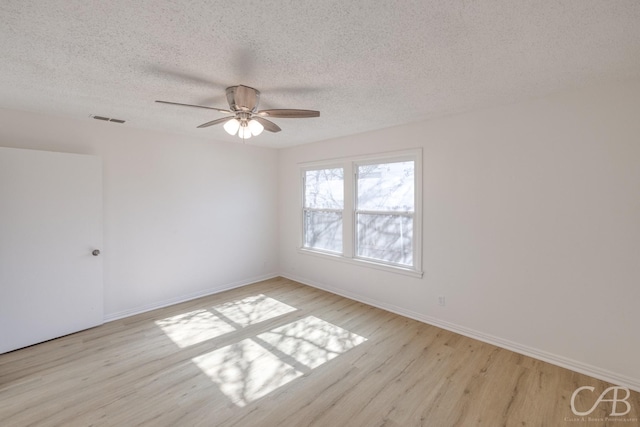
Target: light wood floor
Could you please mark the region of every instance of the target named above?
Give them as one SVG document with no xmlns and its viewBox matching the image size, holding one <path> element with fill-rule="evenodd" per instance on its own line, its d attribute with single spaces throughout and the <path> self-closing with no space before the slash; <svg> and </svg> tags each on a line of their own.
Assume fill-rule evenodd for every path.
<svg viewBox="0 0 640 427">
<path fill-rule="evenodd" d="M 618 422 L 592 421 L 609 415 L 612 403 L 603 403 L 582 422 L 577 422 L 570 408 L 571 395 L 577 387 L 591 385 L 596 391 L 581 393 L 575 405 L 586 411 L 610 384 L 375 308 L 284 279 L 278 278 L 121 320 L 0 356 L 0 425 L 5 426 L 283 426 L 564 426 L 639 425 L 640 395 L 634 391 L 628 401 L 633 409 Z"/>
</svg>

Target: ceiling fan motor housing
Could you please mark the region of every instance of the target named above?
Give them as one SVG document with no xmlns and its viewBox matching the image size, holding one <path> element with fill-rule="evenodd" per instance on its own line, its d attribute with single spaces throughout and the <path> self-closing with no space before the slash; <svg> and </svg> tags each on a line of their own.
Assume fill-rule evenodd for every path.
<svg viewBox="0 0 640 427">
<path fill-rule="evenodd" d="M 226 91 L 227 100 L 231 110 L 235 112 L 255 112 L 257 109 L 260 97 L 260 92 L 256 89 L 247 86 L 239 85 L 237 86 L 232 86 L 227 88 Z"/>
</svg>

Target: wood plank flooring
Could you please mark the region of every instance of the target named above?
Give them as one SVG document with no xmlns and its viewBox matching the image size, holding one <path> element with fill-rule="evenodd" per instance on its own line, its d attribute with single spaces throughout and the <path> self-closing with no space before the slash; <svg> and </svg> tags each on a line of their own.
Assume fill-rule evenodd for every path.
<svg viewBox="0 0 640 427">
<path fill-rule="evenodd" d="M 573 426 L 640 425 L 640 393 L 633 392 L 627 401 L 632 409 L 627 415 L 605 419 L 612 410 L 612 402 L 602 402 L 589 416 L 577 417 L 570 409 L 571 393 L 580 386 L 594 386 L 596 390 L 579 393 L 575 406 L 586 412 L 610 384 L 363 304 L 284 279 L 278 278 L 131 317 L 0 356 L 0 425 L 5 426 L 309 426 Z M 618 402 L 618 412 L 626 409 Z"/>
</svg>

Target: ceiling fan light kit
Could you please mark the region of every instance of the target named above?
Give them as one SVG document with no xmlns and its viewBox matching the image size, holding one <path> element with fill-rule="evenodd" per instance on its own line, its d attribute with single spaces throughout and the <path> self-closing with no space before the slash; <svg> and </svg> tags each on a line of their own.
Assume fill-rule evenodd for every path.
<svg viewBox="0 0 640 427">
<path fill-rule="evenodd" d="M 227 133 L 231 135 L 235 135 L 238 131 L 240 126 L 240 122 L 238 120 L 234 119 L 226 122 L 223 127 Z"/>
<path fill-rule="evenodd" d="M 253 136 L 257 136 L 261 134 L 264 130 L 264 126 L 256 120 L 252 120 L 248 122 L 248 126 Z"/>
<path fill-rule="evenodd" d="M 201 124 L 197 128 L 202 128 L 224 123 L 223 128 L 231 135 L 237 135 L 244 140 L 260 135 L 265 130 L 275 133 L 281 131 L 280 127 L 264 117 L 275 118 L 300 118 L 319 117 L 320 113 L 314 110 L 280 109 L 258 110 L 260 92 L 256 89 L 243 85 L 239 85 L 226 88 L 226 95 L 229 106 L 229 110 L 212 107 L 164 101 L 155 101 L 159 103 L 208 109 L 214 110 L 224 114 L 232 115 Z"/>
</svg>

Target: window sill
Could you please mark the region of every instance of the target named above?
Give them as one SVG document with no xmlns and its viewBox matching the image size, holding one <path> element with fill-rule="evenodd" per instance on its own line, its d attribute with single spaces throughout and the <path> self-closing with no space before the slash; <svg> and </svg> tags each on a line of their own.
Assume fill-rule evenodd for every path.
<svg viewBox="0 0 640 427">
<path fill-rule="evenodd" d="M 339 254 L 333 254 L 329 252 L 325 252 L 303 248 L 298 248 L 298 253 L 306 255 L 316 256 L 321 258 L 330 259 L 341 262 L 354 265 L 400 274 L 416 278 L 422 278 L 424 272 L 415 270 L 409 268 L 405 268 L 384 264 L 374 262 L 356 258 L 349 258 Z"/>
</svg>

